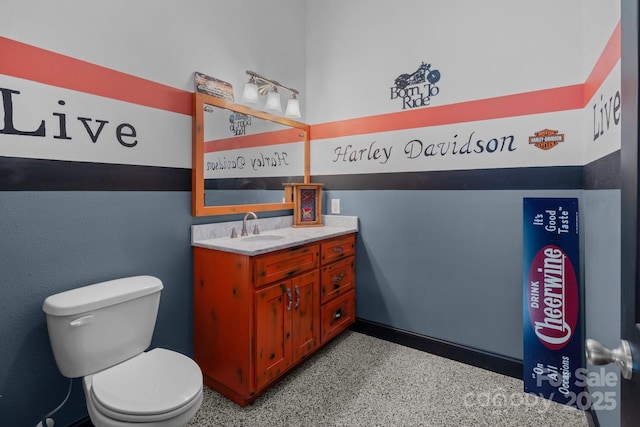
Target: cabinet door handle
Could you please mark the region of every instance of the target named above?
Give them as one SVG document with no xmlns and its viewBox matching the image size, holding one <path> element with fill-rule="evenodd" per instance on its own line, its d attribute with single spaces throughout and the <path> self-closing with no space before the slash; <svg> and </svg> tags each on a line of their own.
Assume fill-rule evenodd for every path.
<svg viewBox="0 0 640 427">
<path fill-rule="evenodd" d="M 339 253 L 344 251 L 343 247 L 335 247 L 333 250 L 334 253 Z"/>
<path fill-rule="evenodd" d="M 287 288 L 286 291 L 288 299 L 287 311 L 290 311 L 291 309 L 293 300 L 292 295 L 290 288 Z"/>
<path fill-rule="evenodd" d="M 334 315 L 335 320 L 336 319 L 340 319 L 342 316 L 344 312 L 343 308 L 339 308 Z"/>
<path fill-rule="evenodd" d="M 295 289 L 296 297 L 297 298 L 295 304 L 295 309 L 298 309 L 300 303 L 301 297 L 300 291 L 298 286 L 296 285 L 294 289 Z"/>
</svg>

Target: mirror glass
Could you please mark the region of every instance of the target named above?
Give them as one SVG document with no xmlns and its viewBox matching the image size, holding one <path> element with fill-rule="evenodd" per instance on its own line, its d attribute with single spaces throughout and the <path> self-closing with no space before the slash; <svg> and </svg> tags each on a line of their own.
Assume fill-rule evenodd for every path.
<svg viewBox="0 0 640 427">
<path fill-rule="evenodd" d="M 194 204 L 193 211 L 196 216 L 271 210 L 292 209 L 291 201 L 284 201 L 284 183 L 308 182 L 308 125 L 284 118 L 275 116 L 224 100 L 195 92 L 193 180 L 192 187 Z"/>
</svg>

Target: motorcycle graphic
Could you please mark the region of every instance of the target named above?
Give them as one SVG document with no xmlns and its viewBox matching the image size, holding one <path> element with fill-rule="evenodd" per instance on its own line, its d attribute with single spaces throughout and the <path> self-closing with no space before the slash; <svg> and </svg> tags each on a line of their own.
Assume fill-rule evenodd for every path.
<svg viewBox="0 0 640 427">
<path fill-rule="evenodd" d="M 427 81 L 432 84 L 434 84 L 439 81 L 441 76 L 439 70 L 431 70 L 431 64 L 427 64 L 422 62 L 420 66 L 414 73 L 410 74 L 402 74 L 397 77 L 394 82 L 396 87 L 401 90 L 405 88 L 410 85 L 418 84 Z"/>
</svg>

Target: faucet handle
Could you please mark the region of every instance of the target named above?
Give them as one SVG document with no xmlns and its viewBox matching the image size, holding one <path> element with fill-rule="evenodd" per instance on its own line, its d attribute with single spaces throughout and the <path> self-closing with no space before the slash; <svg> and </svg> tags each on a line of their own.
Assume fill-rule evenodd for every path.
<svg viewBox="0 0 640 427">
<path fill-rule="evenodd" d="M 232 228 L 231 229 L 231 233 L 230 238 L 235 238 L 239 237 L 237 235 L 236 228 L 233 226 L 227 226 L 226 229 Z"/>
<path fill-rule="evenodd" d="M 258 229 L 258 225 L 257 222 L 254 226 L 253 233 L 254 235 L 259 234 L 260 234 L 259 227 Z"/>
</svg>

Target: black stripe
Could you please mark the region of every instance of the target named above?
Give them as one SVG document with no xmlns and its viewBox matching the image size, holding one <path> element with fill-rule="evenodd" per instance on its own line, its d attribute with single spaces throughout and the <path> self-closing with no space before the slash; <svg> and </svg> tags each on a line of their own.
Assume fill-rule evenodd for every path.
<svg viewBox="0 0 640 427">
<path fill-rule="evenodd" d="M 574 166 L 487 169 L 452 171 L 412 172 L 313 176 L 313 182 L 322 182 L 326 190 L 501 190 L 520 189 L 530 190 L 539 189 L 615 189 L 620 187 L 620 150 L 582 167 Z M 191 191 L 191 169 L 36 159 L 0 157 L 0 191 Z M 302 177 L 271 177 L 265 178 L 206 180 L 206 189 L 238 189 L 243 188 L 281 190 L 283 182 L 300 182 Z"/>
<path fill-rule="evenodd" d="M 558 167 L 543 167 L 484 169 L 452 171 L 410 172 L 397 173 L 336 175 L 313 176 L 313 182 L 324 183 L 325 190 L 511 190 L 522 189 L 526 190 L 545 189 L 583 189 L 583 168 L 579 166 L 560 166 Z"/>
<path fill-rule="evenodd" d="M 620 189 L 620 183 L 621 151 L 617 151 L 584 166 L 584 188 L 588 190 L 607 189 Z"/>
<path fill-rule="evenodd" d="M 191 191 L 191 169 L 147 166 L 96 163 L 7 157 L 0 157 L 0 191 L 180 191 Z"/>
</svg>

